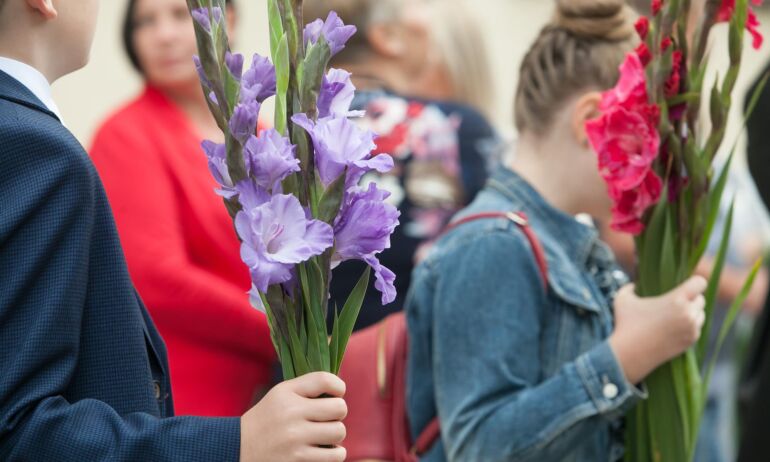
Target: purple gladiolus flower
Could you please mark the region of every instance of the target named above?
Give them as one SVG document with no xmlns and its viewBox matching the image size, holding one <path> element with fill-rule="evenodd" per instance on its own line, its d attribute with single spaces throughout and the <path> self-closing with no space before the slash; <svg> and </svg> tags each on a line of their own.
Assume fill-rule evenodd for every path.
<svg viewBox="0 0 770 462">
<path fill-rule="evenodd" d="M 238 199 L 243 209 L 248 210 L 254 209 L 269 201 L 272 197 L 267 190 L 259 186 L 254 180 L 249 178 L 238 183 L 235 188 L 239 196 Z"/>
<path fill-rule="evenodd" d="M 232 135 L 243 145 L 249 138 L 255 134 L 261 105 L 255 100 L 251 100 L 237 105 L 229 122 L 229 129 Z"/>
<path fill-rule="evenodd" d="M 242 77 L 244 60 L 244 55 L 237 53 L 234 54 L 228 51 L 225 56 L 225 64 L 229 71 L 236 81 L 240 81 Z"/>
<path fill-rule="evenodd" d="M 347 192 L 341 211 L 334 223 L 335 241 L 335 253 L 332 260 L 336 263 L 349 260 L 363 260 L 373 268 L 376 280 L 375 286 L 382 294 L 382 304 L 389 304 L 395 299 L 396 293 L 394 285 L 395 275 L 389 270 L 381 265 L 376 255 L 390 247 L 390 237 L 399 223 L 400 212 L 392 205 L 385 202 L 390 193 L 378 189 L 372 182 L 367 189 L 353 188 Z"/>
<path fill-rule="evenodd" d="M 241 101 L 255 100 L 261 103 L 266 99 L 274 95 L 276 91 L 276 77 L 275 68 L 272 63 L 268 59 L 257 54 L 253 56 L 251 67 L 243 74 L 241 82 Z"/>
<path fill-rule="evenodd" d="M 344 49 L 347 42 L 356 32 L 356 27 L 351 25 L 345 25 L 336 12 L 331 11 L 325 21 L 318 19 L 307 25 L 304 30 L 304 41 L 306 46 L 317 43 L 320 37 L 323 36 L 330 47 L 332 57 Z"/>
<path fill-rule="evenodd" d="M 260 187 L 274 192 L 279 183 L 292 173 L 300 171 L 300 162 L 295 155 L 295 146 L 291 144 L 289 140 L 274 129 L 261 131 L 260 137 L 251 136 L 244 147 L 244 154 L 248 171 Z"/>
<path fill-rule="evenodd" d="M 373 132 L 360 129 L 357 125 L 344 117 L 338 118 L 327 117 L 315 123 L 304 114 L 297 114 L 292 117 L 293 122 L 307 131 L 312 139 L 316 153 L 315 162 L 319 177 L 324 186 L 328 186 L 348 169 L 350 177 L 354 175 L 358 178 L 365 172 L 373 170 L 383 173 L 390 171 L 394 165 L 392 157 L 386 154 L 381 154 L 372 158 L 371 153 L 376 147 L 374 142 L 375 136 Z"/>
<path fill-rule="evenodd" d="M 324 76 L 317 104 L 320 119 L 330 116 L 339 117 L 356 117 L 364 115 L 364 111 L 350 111 L 350 107 L 355 95 L 355 87 L 350 80 L 351 74 L 343 70 L 335 69 L 330 69 L 328 73 Z"/>
<path fill-rule="evenodd" d="M 206 75 L 204 70 L 199 56 L 194 54 L 193 59 L 199 78 L 203 85 L 207 88 L 211 88 L 211 83 Z"/>
<path fill-rule="evenodd" d="M 230 176 L 226 160 L 226 148 L 224 144 L 218 144 L 208 140 L 204 140 L 201 145 L 208 159 L 208 166 L 211 173 L 215 180 L 222 187 L 215 192 L 225 198 L 229 199 L 235 196 L 236 194 L 232 180 Z"/>
<path fill-rule="evenodd" d="M 264 294 L 270 285 L 284 283 L 291 280 L 294 266 L 322 253 L 333 245 L 333 230 L 327 223 L 307 218 L 305 211 L 296 197 L 289 195 L 275 195 L 267 202 L 255 208 L 242 210 L 236 217 L 235 223 L 238 233 L 242 240 L 241 253 L 242 260 L 248 265 L 254 286 Z"/>
</svg>

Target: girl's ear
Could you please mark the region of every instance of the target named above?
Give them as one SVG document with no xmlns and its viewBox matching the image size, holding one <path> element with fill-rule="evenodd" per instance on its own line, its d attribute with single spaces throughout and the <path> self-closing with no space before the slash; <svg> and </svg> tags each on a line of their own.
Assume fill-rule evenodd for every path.
<svg viewBox="0 0 770 462">
<path fill-rule="evenodd" d="M 586 122 L 599 116 L 600 112 L 599 107 L 602 97 L 600 92 L 590 92 L 581 96 L 574 105 L 571 122 L 573 135 L 578 144 L 588 147 L 588 139 L 585 127 Z"/>
<path fill-rule="evenodd" d="M 26 0 L 27 4 L 34 10 L 38 11 L 44 18 L 48 20 L 54 19 L 59 15 L 53 4 L 53 0 Z"/>
</svg>

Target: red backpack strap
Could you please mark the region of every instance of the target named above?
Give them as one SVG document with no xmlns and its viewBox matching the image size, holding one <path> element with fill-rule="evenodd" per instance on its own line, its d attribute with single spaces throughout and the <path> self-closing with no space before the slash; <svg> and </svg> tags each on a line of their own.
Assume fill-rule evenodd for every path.
<svg viewBox="0 0 770 462">
<path fill-rule="evenodd" d="M 502 218 L 507 219 L 516 224 L 526 237 L 532 249 L 542 280 L 545 292 L 548 290 L 548 266 L 544 250 L 537 236 L 530 226 L 527 216 L 522 212 L 485 212 L 467 216 L 450 223 L 441 234 L 445 234 L 464 224 L 483 219 L 487 219 Z M 440 438 L 440 425 L 438 417 L 432 419 L 418 437 L 413 446 L 411 452 L 415 460 L 429 451 Z"/>
<path fill-rule="evenodd" d="M 505 218 L 516 224 L 526 237 L 532 249 L 542 280 L 545 289 L 547 290 L 548 286 L 548 266 L 544 250 L 537 236 L 529 225 L 529 221 L 526 215 L 522 212 L 485 212 L 467 216 L 453 222 L 448 225 L 443 232 L 444 234 L 464 224 L 482 219 Z"/>
</svg>

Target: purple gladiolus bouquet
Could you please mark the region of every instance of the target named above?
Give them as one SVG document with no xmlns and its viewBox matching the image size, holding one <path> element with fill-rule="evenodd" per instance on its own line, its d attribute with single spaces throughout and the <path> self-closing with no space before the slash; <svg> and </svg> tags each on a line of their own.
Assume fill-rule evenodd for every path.
<svg viewBox="0 0 770 462">
<path fill-rule="evenodd" d="M 368 171 L 388 172 L 394 165 L 389 155 L 372 156 L 375 135 L 358 127 L 350 118 L 363 114 L 349 110 L 356 91 L 346 71 L 327 68 L 332 57 L 343 49 L 356 28 L 344 25 L 335 13 L 309 24 L 302 31 L 302 0 L 267 0 L 272 61 L 255 54 L 248 69 L 244 71 L 244 56 L 230 52 L 225 28 L 225 0 L 187 0 L 194 22 L 200 56 L 193 58 L 211 111 L 225 136 L 225 144 L 206 141 L 202 144 L 212 174 L 220 186 L 215 192 L 222 197 L 240 238 L 242 259 L 249 268 L 253 285 L 249 295 L 253 306 L 266 312 L 273 340 L 286 380 L 315 370 L 338 373 L 346 347 L 361 306 L 372 269 L 376 288 L 381 292 L 383 305 L 395 300 L 394 274 L 380 264 L 377 255 L 390 246 L 390 237 L 398 223 L 399 211 L 384 201 L 389 195 L 372 184 L 362 188 L 358 183 Z M 336 308 L 332 332 L 327 331 L 327 307 L 332 269 L 346 260 L 363 260 L 369 266 L 339 312 Z M 261 105 L 269 97 L 275 97 L 275 127 L 255 135 Z"/>
</svg>

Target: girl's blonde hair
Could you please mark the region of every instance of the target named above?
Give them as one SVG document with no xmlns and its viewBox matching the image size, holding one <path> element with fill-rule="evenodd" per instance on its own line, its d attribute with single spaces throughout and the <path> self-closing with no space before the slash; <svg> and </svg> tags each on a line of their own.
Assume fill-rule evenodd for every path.
<svg viewBox="0 0 770 462">
<path fill-rule="evenodd" d="M 556 13 L 553 20 L 543 28 L 521 63 L 519 81 L 515 99 L 515 122 L 519 133 L 527 131 L 540 135 L 545 134 L 552 124 L 554 116 L 567 100 L 578 92 L 593 89 L 602 90 L 613 87 L 619 76 L 618 67 L 637 40 L 633 24 L 633 13 L 624 0 L 556 0 Z"/>
</svg>

